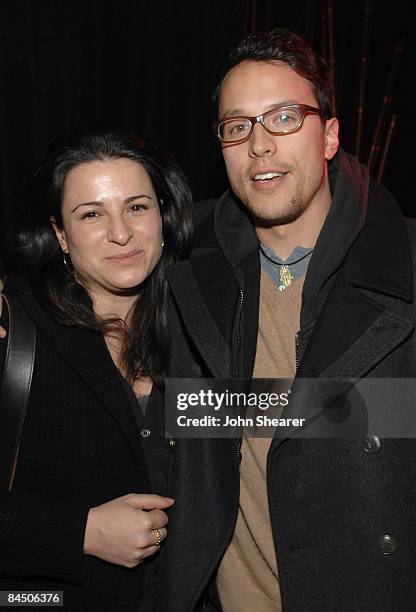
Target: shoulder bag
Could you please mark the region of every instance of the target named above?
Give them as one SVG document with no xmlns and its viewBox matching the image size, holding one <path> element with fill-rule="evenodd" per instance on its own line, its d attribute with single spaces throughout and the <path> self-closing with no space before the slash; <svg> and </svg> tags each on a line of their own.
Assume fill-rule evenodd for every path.
<svg viewBox="0 0 416 612">
<path fill-rule="evenodd" d="M 0 393 L 0 490 L 11 491 L 13 483 L 29 395 L 34 364 L 36 340 L 36 331 L 33 323 L 18 300 L 12 295 L 3 295 L 3 302 L 9 310 L 9 327 L 7 341 L 7 350 Z M 6 339 L 0 340 L 6 343 Z"/>
</svg>

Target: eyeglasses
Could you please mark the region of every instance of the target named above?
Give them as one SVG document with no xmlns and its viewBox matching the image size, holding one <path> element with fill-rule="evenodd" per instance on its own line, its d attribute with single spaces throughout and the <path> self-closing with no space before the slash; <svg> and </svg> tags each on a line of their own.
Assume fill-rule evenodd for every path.
<svg viewBox="0 0 416 612">
<path fill-rule="evenodd" d="M 246 141 L 250 138 L 255 124 L 260 123 L 266 131 L 273 135 L 283 135 L 293 133 L 299 131 L 302 127 L 306 115 L 318 115 L 325 119 L 326 117 L 320 109 L 302 104 L 293 104 L 291 105 L 281 106 L 254 117 L 232 117 L 228 119 L 216 121 L 212 124 L 215 133 L 220 142 L 225 143 L 242 143 Z"/>
</svg>

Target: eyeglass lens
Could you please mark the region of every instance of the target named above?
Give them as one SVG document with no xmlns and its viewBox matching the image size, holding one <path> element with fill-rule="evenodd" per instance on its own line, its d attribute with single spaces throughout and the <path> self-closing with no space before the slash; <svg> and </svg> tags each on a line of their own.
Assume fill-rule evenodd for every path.
<svg viewBox="0 0 416 612">
<path fill-rule="evenodd" d="M 283 134 L 293 132 L 298 128 L 302 118 L 302 114 L 299 109 L 293 108 L 280 108 L 269 111 L 263 115 L 263 122 L 266 129 L 276 134 Z M 252 128 L 252 123 L 250 119 L 246 118 L 237 118 L 234 120 L 228 120 L 219 125 L 219 135 L 225 141 L 238 141 L 247 137 Z"/>
</svg>

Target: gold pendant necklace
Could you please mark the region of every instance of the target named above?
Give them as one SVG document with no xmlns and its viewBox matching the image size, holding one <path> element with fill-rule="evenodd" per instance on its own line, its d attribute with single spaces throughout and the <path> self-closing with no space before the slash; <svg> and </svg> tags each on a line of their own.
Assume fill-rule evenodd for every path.
<svg viewBox="0 0 416 612">
<path fill-rule="evenodd" d="M 283 264 L 280 268 L 280 274 L 279 272 L 281 284 L 282 283 L 285 287 L 291 286 L 290 285 L 292 281 L 293 277 L 287 265 Z"/>
<path fill-rule="evenodd" d="M 292 281 L 295 277 L 290 273 L 289 265 L 294 265 L 305 259 L 312 254 L 313 250 L 312 249 L 295 261 L 287 263 L 281 263 L 274 260 L 265 252 L 262 245 L 260 243 L 260 249 L 264 256 L 271 262 L 280 267 L 279 274 L 281 285 L 281 290 L 291 285 Z"/>
</svg>

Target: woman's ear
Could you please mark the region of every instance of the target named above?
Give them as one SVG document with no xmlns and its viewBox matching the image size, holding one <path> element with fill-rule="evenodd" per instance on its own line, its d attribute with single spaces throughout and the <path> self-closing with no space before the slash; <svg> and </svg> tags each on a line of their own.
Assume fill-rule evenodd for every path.
<svg viewBox="0 0 416 612">
<path fill-rule="evenodd" d="M 62 250 L 64 253 L 68 253 L 68 248 L 64 229 L 59 228 L 54 217 L 50 217 L 50 221 L 60 245 Z"/>
</svg>

